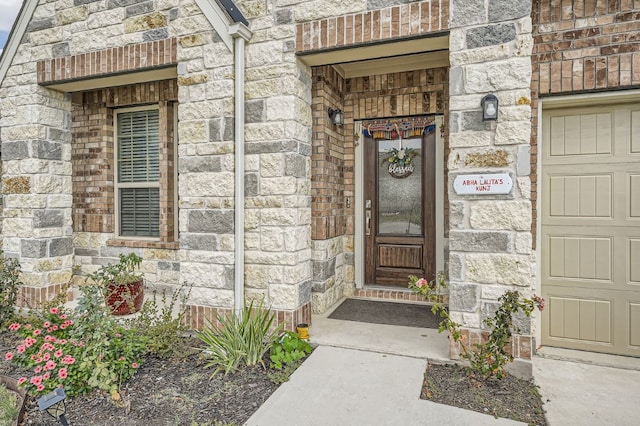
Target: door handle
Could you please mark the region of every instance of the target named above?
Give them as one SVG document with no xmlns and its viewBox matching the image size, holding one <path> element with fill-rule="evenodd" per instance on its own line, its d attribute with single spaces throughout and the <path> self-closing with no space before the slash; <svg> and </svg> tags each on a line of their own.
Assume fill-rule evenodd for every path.
<svg viewBox="0 0 640 426">
<path fill-rule="evenodd" d="M 365 232 L 367 236 L 371 235 L 371 229 L 370 225 L 371 219 L 371 210 L 366 210 L 365 217 Z"/>
</svg>

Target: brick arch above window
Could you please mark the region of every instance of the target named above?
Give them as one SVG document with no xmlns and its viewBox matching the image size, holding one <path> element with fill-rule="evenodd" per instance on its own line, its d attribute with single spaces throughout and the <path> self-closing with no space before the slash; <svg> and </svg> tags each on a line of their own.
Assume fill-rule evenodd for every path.
<svg viewBox="0 0 640 426">
<path fill-rule="evenodd" d="M 123 76 L 128 76 L 131 83 L 176 78 L 177 54 L 177 38 L 171 38 L 111 48 L 64 57 L 42 60 L 37 63 L 37 78 L 38 84 L 59 90 L 69 92 L 121 85 Z M 113 79 L 118 79 L 118 85 L 114 83 Z"/>
</svg>

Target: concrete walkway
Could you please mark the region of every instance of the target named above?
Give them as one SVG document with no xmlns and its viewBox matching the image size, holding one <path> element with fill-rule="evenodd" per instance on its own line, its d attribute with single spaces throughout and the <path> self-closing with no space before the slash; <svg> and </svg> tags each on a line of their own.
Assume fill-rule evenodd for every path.
<svg viewBox="0 0 640 426">
<path fill-rule="evenodd" d="M 365 425 L 369 426 L 458 425 L 524 425 L 515 422 L 419 399 L 423 377 L 427 361 L 422 359 L 320 345 L 291 377 L 289 382 L 284 383 L 248 421 L 245 425 L 254 426 L 304 426 Z"/>
<path fill-rule="evenodd" d="M 602 366 L 570 361 L 536 357 L 533 362 L 535 383 L 540 387 L 548 422 L 551 426 L 562 425 L 598 426 L 602 425 L 631 426 L 640 424 L 640 371 Z M 640 360 L 636 359 L 636 365 Z"/>
<path fill-rule="evenodd" d="M 337 426 L 488 425 L 524 425 L 512 421 L 419 399 L 423 377 L 428 360 L 448 361 L 448 342 L 445 334 L 438 334 L 436 330 L 342 321 L 328 319 L 325 315 L 312 317 L 311 342 L 319 346 L 291 377 L 289 382 L 284 383 L 245 424 L 252 426 L 300 425 L 309 426 Z M 533 373 L 535 382 L 540 388 L 548 422 L 552 426 L 576 425 L 581 426 L 599 425 L 633 426 L 640 424 L 640 358 L 616 357 L 591 353 L 544 348 L 541 352 L 546 358 L 536 356 L 533 361 Z"/>
</svg>

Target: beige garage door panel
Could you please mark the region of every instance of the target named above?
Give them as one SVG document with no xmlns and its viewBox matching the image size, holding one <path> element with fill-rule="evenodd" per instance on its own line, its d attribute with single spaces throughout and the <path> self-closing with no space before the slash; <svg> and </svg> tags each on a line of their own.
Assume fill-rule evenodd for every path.
<svg viewBox="0 0 640 426">
<path fill-rule="evenodd" d="M 542 242 L 541 253 L 543 297 L 547 298 L 549 308 L 543 316 L 542 344 L 620 354 L 640 356 L 640 104 L 550 111 L 543 114 L 542 214 Z"/>
</svg>

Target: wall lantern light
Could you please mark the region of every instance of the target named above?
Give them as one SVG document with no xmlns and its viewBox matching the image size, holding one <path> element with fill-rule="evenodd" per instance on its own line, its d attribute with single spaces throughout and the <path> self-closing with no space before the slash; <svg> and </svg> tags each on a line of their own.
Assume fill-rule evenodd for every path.
<svg viewBox="0 0 640 426">
<path fill-rule="evenodd" d="M 328 111 L 328 115 L 332 121 L 334 125 L 342 126 L 344 123 L 344 115 L 342 110 L 340 109 L 335 109 L 329 108 Z"/>
<path fill-rule="evenodd" d="M 66 394 L 62 388 L 56 388 L 55 390 L 43 396 L 37 400 L 37 403 L 40 411 L 45 411 L 57 420 L 64 426 L 68 426 L 68 423 L 65 417 L 66 409 L 64 401 Z"/>
<path fill-rule="evenodd" d="M 481 102 L 482 112 L 482 117 L 483 121 L 493 121 L 497 120 L 498 116 L 498 98 L 492 94 L 488 94 L 482 98 Z"/>
</svg>

